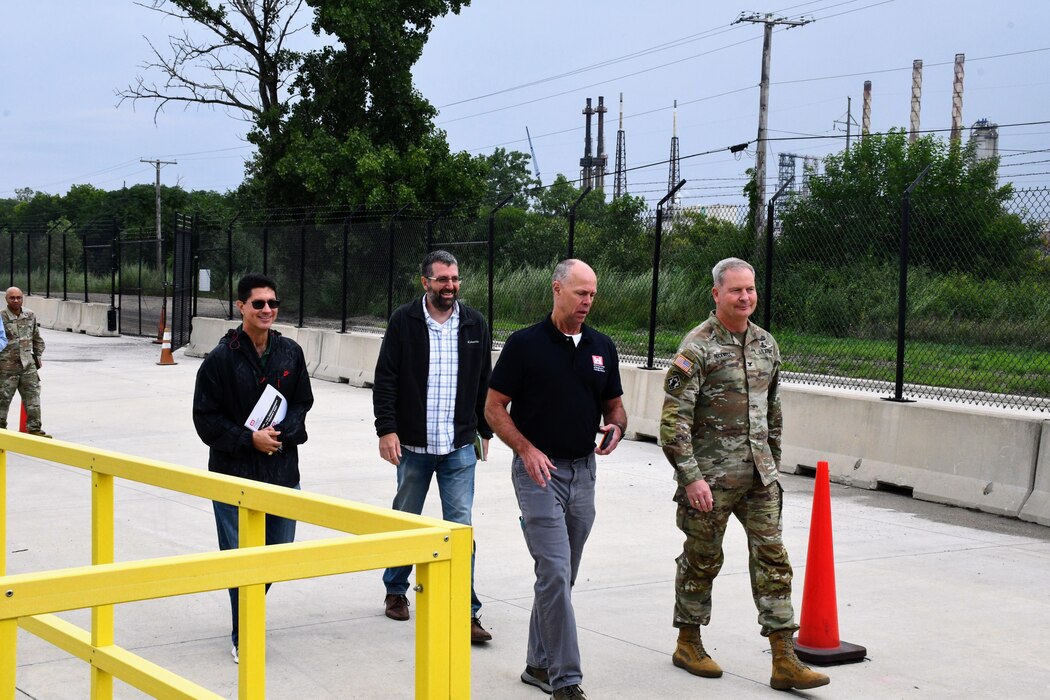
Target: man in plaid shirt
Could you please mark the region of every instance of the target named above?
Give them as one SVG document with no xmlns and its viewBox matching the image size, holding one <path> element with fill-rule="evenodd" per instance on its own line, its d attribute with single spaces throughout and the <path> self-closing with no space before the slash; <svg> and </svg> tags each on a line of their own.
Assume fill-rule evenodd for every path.
<svg viewBox="0 0 1050 700">
<path fill-rule="evenodd" d="M 373 401 L 380 456 L 397 467 L 397 490 L 392 507 L 397 510 L 421 514 L 432 477 L 436 476 L 445 520 L 470 525 L 474 491 L 475 441 L 480 433 L 485 458 L 492 433 L 484 419 L 484 407 L 491 364 L 491 339 L 488 325 L 481 313 L 457 301 L 460 285 L 458 262 L 452 254 L 440 250 L 427 253 L 420 268 L 423 296 L 396 309 L 389 320 L 375 371 Z M 411 566 L 388 568 L 383 578 L 386 587 L 385 614 L 393 620 L 409 620 L 407 592 Z M 492 635 L 481 626 L 478 615 L 481 604 L 473 588 L 473 557 L 471 638 L 474 643 L 490 641 Z"/>
</svg>

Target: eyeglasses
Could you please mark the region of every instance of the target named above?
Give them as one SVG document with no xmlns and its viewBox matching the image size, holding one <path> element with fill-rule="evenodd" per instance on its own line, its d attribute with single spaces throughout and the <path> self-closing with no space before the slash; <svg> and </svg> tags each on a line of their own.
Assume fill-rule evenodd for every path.
<svg viewBox="0 0 1050 700">
<path fill-rule="evenodd" d="M 426 279 L 443 285 L 450 282 L 453 284 L 459 284 L 462 280 L 462 278 L 458 276 L 451 276 L 431 277 L 427 276 Z"/>
<path fill-rule="evenodd" d="M 264 300 L 258 299 L 250 302 L 252 307 L 257 310 L 262 310 L 267 304 L 272 309 L 277 309 L 281 302 L 277 299 Z"/>
</svg>

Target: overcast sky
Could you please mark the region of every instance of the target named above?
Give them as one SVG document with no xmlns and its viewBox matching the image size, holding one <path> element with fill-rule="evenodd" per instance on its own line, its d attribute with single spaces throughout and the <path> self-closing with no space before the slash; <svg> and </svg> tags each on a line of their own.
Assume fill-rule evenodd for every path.
<svg viewBox="0 0 1050 700">
<path fill-rule="evenodd" d="M 1050 186 L 1050 152 L 1031 152 L 1050 148 L 1050 3 L 1045 0 L 828 0 L 761 4 L 727 0 L 475 0 L 471 6 L 438 22 L 415 73 L 418 90 L 441 110 L 436 123 L 447 132 L 452 149 L 485 154 L 497 146 L 529 152 L 524 129 L 529 128 L 545 185 L 559 172 L 577 179 L 583 148 L 585 99 L 606 98 L 605 147 L 608 157 L 607 191 L 612 192 L 620 96 L 623 92 L 627 167 L 660 164 L 628 172 L 628 190 L 655 202 L 666 191 L 673 106 L 675 99 L 686 204 L 738 203 L 745 169 L 754 165 L 754 146 L 735 157 L 722 148 L 756 139 L 762 33 L 760 24 L 734 23 L 742 11 L 815 21 L 773 34 L 769 126 L 771 142 L 767 176 L 774 182 L 779 152 L 822 157 L 844 147 L 847 98 L 852 97 L 852 118 L 860 125 L 864 79 L 872 81 L 871 130 L 909 126 L 912 60 L 924 60 L 921 129 L 950 128 L 954 54 L 966 54 L 963 125 L 985 118 L 1000 124 L 1001 179 L 1026 187 Z M 219 110 L 169 108 L 155 119 L 152 106 L 116 106 L 115 90 L 133 81 L 148 51 L 143 34 L 161 42 L 179 26 L 126 0 L 7 2 L 2 5 L 0 56 L 5 68 L 0 89 L 0 197 L 13 197 L 16 187 L 63 194 L 72 184 L 89 183 L 105 189 L 154 181 L 155 169 L 139 159 L 176 160 L 162 169 L 162 181 L 189 189 L 230 190 L 240 182 L 251 148 L 244 140 L 247 124 Z"/>
</svg>

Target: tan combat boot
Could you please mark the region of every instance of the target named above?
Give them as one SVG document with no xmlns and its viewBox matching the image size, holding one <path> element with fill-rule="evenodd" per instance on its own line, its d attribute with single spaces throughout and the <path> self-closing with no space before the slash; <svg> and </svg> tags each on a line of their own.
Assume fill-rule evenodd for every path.
<svg viewBox="0 0 1050 700">
<path fill-rule="evenodd" d="M 769 634 L 769 640 L 772 651 L 772 673 L 769 685 L 776 690 L 809 689 L 826 685 L 831 682 L 828 676 L 811 670 L 798 659 L 793 646 L 793 632 L 787 629 Z"/>
<path fill-rule="evenodd" d="M 673 664 L 695 675 L 708 678 L 718 678 L 722 676 L 723 672 L 721 668 L 707 653 L 701 640 L 699 626 L 690 628 L 680 628 L 677 646 L 672 658 Z"/>
</svg>

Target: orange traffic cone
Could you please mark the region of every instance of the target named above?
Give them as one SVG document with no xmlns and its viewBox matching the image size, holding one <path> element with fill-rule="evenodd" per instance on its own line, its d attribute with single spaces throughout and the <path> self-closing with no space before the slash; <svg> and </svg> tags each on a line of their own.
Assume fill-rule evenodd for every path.
<svg viewBox="0 0 1050 700">
<path fill-rule="evenodd" d="M 157 338 L 152 341 L 155 344 L 162 344 L 164 339 L 164 332 L 167 327 L 166 318 L 166 304 L 161 308 L 159 317 Z"/>
<path fill-rule="evenodd" d="M 810 530 L 810 535 L 799 633 L 794 643 L 797 656 L 804 661 L 817 665 L 826 666 L 863 660 L 867 652 L 865 647 L 840 641 L 838 628 L 828 462 L 820 460 L 817 467 Z"/>
<path fill-rule="evenodd" d="M 163 341 L 160 359 L 156 364 L 161 365 L 173 365 L 177 364 L 173 357 L 171 347 L 171 334 L 170 327 L 166 327 L 163 336 Z"/>
<path fill-rule="evenodd" d="M 27 424 L 27 414 L 24 402 L 21 405 L 21 409 L 20 426 L 19 431 L 23 433 L 28 433 Z"/>
</svg>

